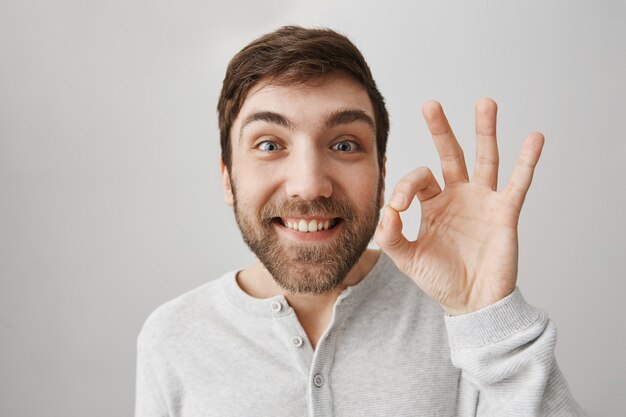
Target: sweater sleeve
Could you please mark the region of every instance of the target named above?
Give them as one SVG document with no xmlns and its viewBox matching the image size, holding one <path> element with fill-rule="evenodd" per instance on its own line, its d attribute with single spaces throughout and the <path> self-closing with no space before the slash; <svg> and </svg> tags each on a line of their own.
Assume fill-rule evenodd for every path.
<svg viewBox="0 0 626 417">
<path fill-rule="evenodd" d="M 517 287 L 512 294 L 496 303 L 473 313 L 457 316 L 446 316 L 445 320 L 449 339 L 452 363 L 461 370 L 458 415 L 463 417 L 512 416 L 587 416 L 586 412 L 574 400 L 555 359 L 556 327 L 544 312 L 526 303 Z"/>
<path fill-rule="evenodd" d="M 135 417 L 169 417 L 169 413 L 166 408 L 163 397 L 161 396 L 157 387 L 154 369 L 151 364 L 148 353 L 142 343 L 142 335 L 140 334 L 137 345 L 136 391 L 135 402 Z"/>
</svg>

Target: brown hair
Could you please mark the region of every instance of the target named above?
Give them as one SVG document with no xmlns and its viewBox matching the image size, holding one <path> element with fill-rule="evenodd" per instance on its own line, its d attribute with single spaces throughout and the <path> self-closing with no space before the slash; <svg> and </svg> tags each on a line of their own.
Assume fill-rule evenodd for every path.
<svg viewBox="0 0 626 417">
<path fill-rule="evenodd" d="M 384 103 L 384 99 L 377 88 L 365 59 L 353 43 L 346 37 L 330 29 L 309 29 L 296 26 L 286 26 L 264 35 L 250 43 L 232 58 L 227 68 L 217 108 L 222 159 L 227 168 L 231 167 L 230 129 L 250 89 L 261 79 L 270 78 L 272 83 L 283 85 L 303 83 L 311 79 L 336 72 L 344 72 L 364 86 L 372 103 L 375 117 L 377 146 L 379 167 L 381 168 L 385 153 L 389 129 L 389 117 Z"/>
</svg>

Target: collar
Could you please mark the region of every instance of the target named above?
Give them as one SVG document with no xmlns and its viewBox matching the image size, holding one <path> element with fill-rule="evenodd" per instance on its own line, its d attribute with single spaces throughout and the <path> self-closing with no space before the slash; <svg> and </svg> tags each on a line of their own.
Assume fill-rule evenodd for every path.
<svg viewBox="0 0 626 417">
<path fill-rule="evenodd" d="M 223 290 L 225 298 L 229 300 L 234 307 L 251 316 L 265 318 L 281 317 L 292 313 L 293 309 L 289 305 L 284 295 L 280 294 L 269 298 L 255 298 L 244 292 L 238 284 L 236 278 L 239 270 L 228 272 L 223 278 Z M 375 265 L 357 284 L 346 287 L 340 294 L 335 303 L 335 307 L 339 304 L 346 304 L 354 306 L 368 299 L 372 293 L 383 286 L 385 282 L 384 278 L 395 265 L 383 251 L 381 253 Z"/>
</svg>

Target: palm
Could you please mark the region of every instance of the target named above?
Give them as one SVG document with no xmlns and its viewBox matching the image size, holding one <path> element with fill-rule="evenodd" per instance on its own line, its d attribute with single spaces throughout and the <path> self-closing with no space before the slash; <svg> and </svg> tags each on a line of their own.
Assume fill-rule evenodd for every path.
<svg viewBox="0 0 626 417">
<path fill-rule="evenodd" d="M 532 171 L 538 159 L 543 141 L 532 136 L 525 143 L 511 180 L 504 190 L 497 192 L 497 149 L 495 139 L 495 102 L 483 101 L 482 106 L 493 106 L 493 112 L 483 111 L 477 106 L 477 131 L 480 137 L 477 149 L 477 165 L 474 178 L 469 182 L 463 156 L 438 103 L 430 114 L 425 109 L 425 115 L 441 156 L 446 187 L 442 191 L 429 169 L 420 168 L 405 177 L 397 186 L 395 192 L 407 196 L 400 203 L 392 201 L 386 211 L 384 220 L 377 232 L 376 238 L 381 247 L 392 258 L 399 268 L 415 281 L 423 291 L 436 300 L 450 313 L 455 314 L 476 310 L 499 300 L 512 292 L 516 285 L 518 250 L 517 227 L 520 210 L 532 177 Z M 415 241 L 409 242 L 401 233 L 402 225 L 398 212 L 405 210 L 416 195 L 422 206 L 422 217 L 419 235 Z"/>
<path fill-rule="evenodd" d="M 422 208 L 422 221 L 418 238 L 413 244 L 413 255 L 409 267 L 410 274 L 425 292 L 444 304 L 454 304 L 450 297 L 468 299 L 473 291 L 488 291 L 492 294 L 508 295 L 514 289 L 517 266 L 517 234 L 516 230 L 517 216 L 513 209 L 500 195 L 485 187 L 466 184 L 448 188 L 436 197 L 426 202 Z"/>
</svg>

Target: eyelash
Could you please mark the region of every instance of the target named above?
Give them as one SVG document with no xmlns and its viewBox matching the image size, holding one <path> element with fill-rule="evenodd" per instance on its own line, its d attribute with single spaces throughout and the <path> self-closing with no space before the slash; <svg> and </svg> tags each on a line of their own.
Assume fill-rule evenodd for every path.
<svg viewBox="0 0 626 417">
<path fill-rule="evenodd" d="M 255 145 L 255 148 L 263 152 L 275 152 L 281 149 L 281 145 L 279 145 L 276 141 L 270 140 L 264 140 Z M 277 148 L 276 149 L 270 150 L 264 150 L 262 149 L 263 145 L 267 145 L 265 144 L 273 145 Z"/>
<path fill-rule="evenodd" d="M 349 144 L 354 148 L 349 151 L 339 151 L 345 153 L 349 153 L 354 152 L 360 150 L 360 146 L 357 142 L 350 140 L 342 140 L 332 145 L 332 149 L 336 150 L 337 145 L 344 144 Z"/>
<path fill-rule="evenodd" d="M 331 146 L 331 149 L 338 151 L 342 153 L 352 153 L 357 151 L 361 149 L 360 145 L 356 142 L 352 140 L 344 140 L 337 142 Z M 264 140 L 255 145 L 255 148 L 263 152 L 270 153 L 278 151 L 282 149 L 282 146 L 273 140 Z M 341 151 L 336 146 L 344 144 L 350 144 L 353 149 Z M 276 149 L 262 149 L 266 145 L 273 145 Z"/>
</svg>

